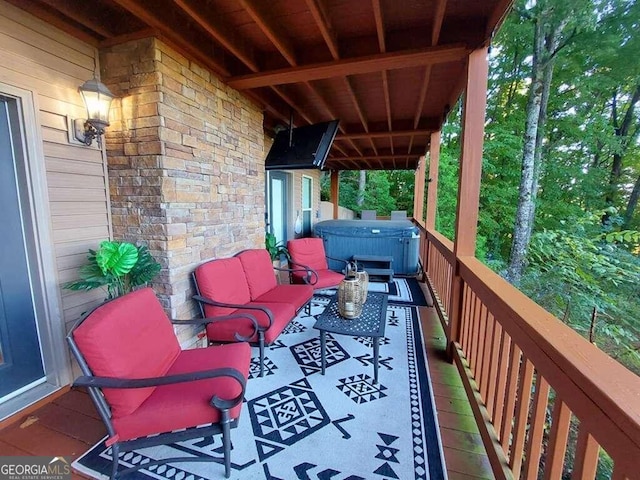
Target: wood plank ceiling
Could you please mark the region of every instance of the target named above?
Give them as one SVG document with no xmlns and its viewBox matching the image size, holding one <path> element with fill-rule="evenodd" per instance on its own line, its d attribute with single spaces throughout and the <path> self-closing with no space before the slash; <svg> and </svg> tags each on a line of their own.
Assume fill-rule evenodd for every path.
<svg viewBox="0 0 640 480">
<path fill-rule="evenodd" d="M 426 152 L 431 132 L 440 127 L 462 90 L 468 52 L 489 42 L 514 0 L 268 0 L 56 0 L 9 0 L 15 5 L 98 47 L 155 34 L 190 58 L 210 69 L 229 85 L 245 93 L 263 108 L 265 115 L 264 128 L 270 134 L 279 126 L 287 126 L 292 115 L 294 127 L 336 119 L 340 120 L 339 131 L 324 169 L 415 169 L 420 156 Z"/>
</svg>

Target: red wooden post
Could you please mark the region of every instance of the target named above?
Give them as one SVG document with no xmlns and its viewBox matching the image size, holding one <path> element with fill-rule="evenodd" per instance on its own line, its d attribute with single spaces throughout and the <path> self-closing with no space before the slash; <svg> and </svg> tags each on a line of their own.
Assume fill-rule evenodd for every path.
<svg viewBox="0 0 640 480">
<path fill-rule="evenodd" d="M 435 230 L 435 223 L 437 203 L 438 177 L 439 164 L 440 146 L 440 131 L 436 131 L 431 134 L 428 179 L 429 184 L 428 184 L 427 207 L 425 223 L 426 229 Z"/>
<path fill-rule="evenodd" d="M 338 219 L 339 217 L 339 170 L 331 170 L 331 201 L 333 204 L 333 219 Z"/>
<path fill-rule="evenodd" d="M 426 159 L 423 155 L 420 159 L 418 166 L 415 173 L 414 186 L 414 199 L 413 218 L 422 223 L 424 222 L 424 201 L 425 179 L 425 167 Z"/>
<path fill-rule="evenodd" d="M 458 191 L 458 200 L 455 229 L 454 254 L 456 262 L 452 279 L 452 291 L 450 309 L 450 323 L 451 331 L 448 348 L 450 359 L 453 352 L 453 343 L 459 340 L 462 309 L 462 281 L 459 270 L 458 259 L 465 256 L 475 256 L 481 173 L 488 70 L 487 47 L 482 47 L 469 54 L 462 122 L 463 122 L 462 143 Z"/>
</svg>

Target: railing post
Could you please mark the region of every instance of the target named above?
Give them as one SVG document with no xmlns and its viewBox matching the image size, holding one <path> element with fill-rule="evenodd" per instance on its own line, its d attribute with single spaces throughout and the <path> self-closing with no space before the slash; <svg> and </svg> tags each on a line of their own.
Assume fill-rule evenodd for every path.
<svg viewBox="0 0 640 480">
<path fill-rule="evenodd" d="M 338 219 L 339 217 L 339 170 L 331 170 L 331 201 L 333 204 L 333 219 Z"/>
<path fill-rule="evenodd" d="M 414 199 L 413 218 L 422 223 L 424 222 L 424 201 L 425 179 L 425 166 L 426 160 L 425 156 L 421 156 L 419 162 L 418 167 L 416 170 L 414 180 Z"/>
<path fill-rule="evenodd" d="M 461 323 L 462 323 L 463 281 L 460 275 L 459 258 L 466 256 L 475 256 L 481 174 L 488 71 L 487 47 L 482 47 L 472 52 L 469 56 L 468 61 L 462 122 L 462 140 L 458 190 L 458 198 L 455 230 L 454 253 L 455 263 L 453 267 L 451 304 L 450 305 L 450 336 L 448 344 L 448 355 L 452 359 L 454 343 L 459 340 Z"/>
<path fill-rule="evenodd" d="M 438 178 L 439 172 L 440 141 L 441 137 L 440 131 L 436 131 L 431 134 L 430 145 L 428 179 L 427 206 L 425 224 L 427 230 L 435 230 L 435 223 L 437 207 Z"/>
</svg>

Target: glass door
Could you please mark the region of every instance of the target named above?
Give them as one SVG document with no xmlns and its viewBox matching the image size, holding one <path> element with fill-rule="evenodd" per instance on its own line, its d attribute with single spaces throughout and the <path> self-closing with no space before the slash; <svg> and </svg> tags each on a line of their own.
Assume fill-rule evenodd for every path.
<svg viewBox="0 0 640 480">
<path fill-rule="evenodd" d="M 304 237 L 308 237 L 312 236 L 312 225 L 313 203 L 313 178 L 306 176 L 302 176 L 302 234 Z"/>
<path fill-rule="evenodd" d="M 0 222 L 3 234 L 3 245 L 0 251 L 0 403 L 44 378 L 44 371 L 41 350 L 36 323 L 36 318 L 29 266 L 25 225 L 29 212 L 21 200 L 27 197 L 21 193 L 22 181 L 21 166 L 24 162 L 24 152 L 22 148 L 18 107 L 16 100 L 0 96 L 0 206 Z"/>
<path fill-rule="evenodd" d="M 287 239 L 288 223 L 287 224 L 288 214 L 288 204 L 287 200 L 288 184 L 288 177 L 285 172 L 271 171 L 269 174 L 269 187 L 267 229 L 274 234 L 278 242 L 286 243 Z"/>
</svg>

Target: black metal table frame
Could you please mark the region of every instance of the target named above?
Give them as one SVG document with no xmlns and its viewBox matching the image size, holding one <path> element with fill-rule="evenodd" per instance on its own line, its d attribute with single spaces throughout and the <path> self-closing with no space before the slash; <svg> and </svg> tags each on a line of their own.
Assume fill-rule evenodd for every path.
<svg viewBox="0 0 640 480">
<path fill-rule="evenodd" d="M 326 336 L 327 332 L 358 337 L 371 337 L 373 345 L 374 375 L 374 383 L 378 383 L 379 357 L 379 339 L 384 336 L 386 321 L 388 294 L 377 292 L 369 292 L 361 315 L 355 319 L 346 319 L 340 316 L 337 303 L 337 296 L 328 304 L 323 313 L 319 315 L 314 327 L 320 331 L 321 354 L 321 373 L 325 375 L 326 365 Z"/>
</svg>

